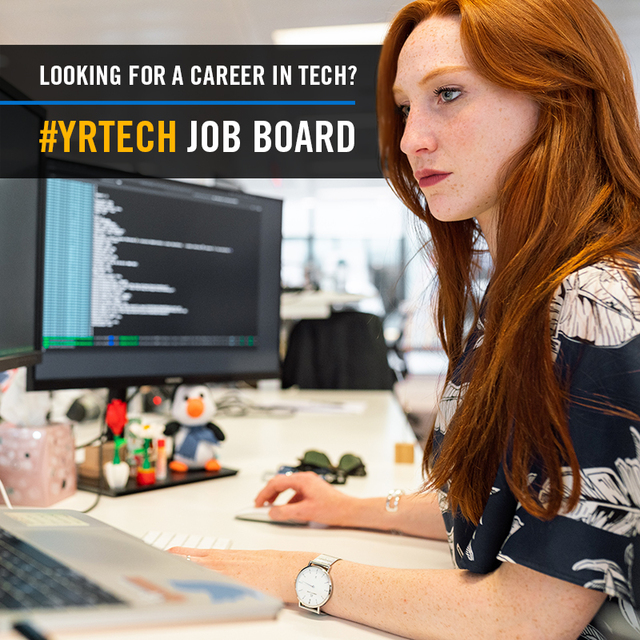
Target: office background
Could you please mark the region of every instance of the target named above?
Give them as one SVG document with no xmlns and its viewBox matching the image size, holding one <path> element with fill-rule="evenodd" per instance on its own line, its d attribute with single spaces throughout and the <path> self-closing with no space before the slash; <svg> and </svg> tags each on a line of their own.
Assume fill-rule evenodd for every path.
<svg viewBox="0 0 640 640">
<path fill-rule="evenodd" d="M 233 186 L 284 200 L 282 281 L 286 287 L 314 286 L 329 290 L 345 291 L 366 296 L 358 308 L 383 317 L 388 345 L 396 342 L 412 375 L 438 375 L 444 363 L 430 318 L 430 272 L 418 254 L 420 245 L 413 228 L 413 221 L 382 180 L 237 180 Z M 0 44 L 272 44 L 277 30 L 388 22 L 399 8 L 405 4 L 404 0 L 331 0 L 321 3 L 308 0 L 187 0 L 179 3 L 169 0 L 0 0 Z M 637 87 L 640 74 L 640 0 L 596 0 L 622 38 L 631 58 Z M 355 33 L 347 31 L 340 42 L 361 42 Z M 330 34 L 319 34 L 317 42 L 329 43 Z M 304 34 L 301 41 L 309 42 L 310 34 Z"/>
</svg>

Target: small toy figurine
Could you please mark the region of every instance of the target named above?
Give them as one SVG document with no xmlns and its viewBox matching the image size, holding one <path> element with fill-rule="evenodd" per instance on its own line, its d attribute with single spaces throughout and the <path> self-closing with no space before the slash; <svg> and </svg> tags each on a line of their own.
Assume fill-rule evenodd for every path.
<svg viewBox="0 0 640 640">
<path fill-rule="evenodd" d="M 210 421 L 216 412 L 216 407 L 208 387 L 201 385 L 180 385 L 175 390 L 172 408 L 172 415 L 177 421 L 166 424 L 165 435 L 174 435 L 174 448 L 173 459 L 169 464 L 170 469 L 177 472 L 185 472 L 190 469 L 204 469 L 208 471 L 217 471 L 222 467 L 217 459 L 217 451 L 219 442 L 224 440 L 225 436 L 221 429 Z"/>
<path fill-rule="evenodd" d="M 108 462 L 104 464 L 104 474 L 108 485 L 113 489 L 120 489 L 126 486 L 129 478 L 129 467 L 127 463 L 120 458 L 120 450 L 125 441 L 122 433 L 127 422 L 127 407 L 126 403 L 118 399 L 113 399 L 107 407 L 106 411 L 105 422 L 114 435 L 114 457 L 112 462 Z"/>
<path fill-rule="evenodd" d="M 133 451 L 137 461 L 137 466 L 136 483 L 140 486 L 155 484 L 156 480 L 156 471 L 149 454 L 152 447 L 152 441 L 157 439 L 163 436 L 165 428 L 163 424 L 143 421 L 137 418 L 131 421 L 128 428 L 131 435 L 142 442 L 141 446 Z"/>
</svg>

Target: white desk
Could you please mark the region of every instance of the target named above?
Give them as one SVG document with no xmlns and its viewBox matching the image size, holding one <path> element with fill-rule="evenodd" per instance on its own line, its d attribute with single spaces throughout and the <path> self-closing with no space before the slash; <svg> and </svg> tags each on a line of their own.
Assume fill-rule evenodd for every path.
<svg viewBox="0 0 640 640">
<path fill-rule="evenodd" d="M 452 568 L 447 543 L 368 531 L 326 528 L 292 527 L 235 520 L 234 515 L 240 508 L 252 505 L 254 496 L 264 483 L 263 475 L 283 464 L 295 463 L 306 449 L 325 451 L 334 463 L 346 452 L 358 454 L 366 464 L 368 474 L 365 478 L 350 477 L 342 490 L 356 496 L 385 495 L 392 487 L 415 491 L 420 485 L 420 451 L 416 444 L 416 462 L 412 465 L 394 463 L 394 443 L 413 441 L 413 435 L 395 398 L 388 392 L 303 392 L 291 390 L 283 392 L 250 392 L 254 401 L 294 398 L 330 401 L 364 401 L 367 409 L 361 414 L 329 415 L 301 413 L 289 418 L 250 417 L 237 418 L 215 417 L 227 436 L 221 455 L 222 465 L 241 469 L 237 476 L 117 498 L 102 497 L 92 516 L 137 536 L 151 530 L 198 533 L 231 538 L 236 549 L 291 549 L 324 552 L 358 562 L 403 568 Z M 94 640 L 209 640 L 222 637 L 226 640 L 244 640 L 257 637 L 261 640 L 342 639 L 353 640 L 396 637 L 363 626 L 327 616 L 319 617 L 288 606 L 275 621 L 233 623 L 175 628 L 57 635 L 52 637 Z M 81 510 L 91 505 L 96 495 L 80 492 L 54 506 Z M 2 638 L 19 638 L 14 634 L 5 634 Z"/>
</svg>

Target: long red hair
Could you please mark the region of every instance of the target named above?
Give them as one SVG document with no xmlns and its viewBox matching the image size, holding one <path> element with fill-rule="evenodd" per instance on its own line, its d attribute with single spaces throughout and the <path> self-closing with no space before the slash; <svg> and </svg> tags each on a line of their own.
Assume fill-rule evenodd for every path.
<svg viewBox="0 0 640 640">
<path fill-rule="evenodd" d="M 436 316 L 440 339 L 449 359 L 448 380 L 461 359 L 466 339 L 465 320 L 471 308 L 477 320 L 479 304 L 473 288 L 479 230 L 475 221 L 441 222 L 432 217 L 405 156 L 399 151 L 404 122 L 391 94 L 400 50 L 414 27 L 431 16 L 459 16 L 462 45 L 469 64 L 483 77 L 498 85 L 526 93 L 539 104 L 539 123 L 532 139 L 512 162 L 498 198 L 497 244 L 490 286 L 484 300 L 485 337 L 467 370 L 469 385 L 450 425 L 436 461 L 430 465 L 432 440 L 426 446 L 424 465 L 429 487 L 448 486 L 449 506 L 477 524 L 501 461 L 513 494 L 531 514 L 546 519 L 577 504 L 580 490 L 579 467 L 568 430 L 566 386 L 555 373 L 550 340 L 550 303 L 561 282 L 573 271 L 608 257 L 622 261 L 640 248 L 640 129 L 631 73 L 625 51 L 607 19 L 591 0 L 418 0 L 398 12 L 382 48 L 378 80 L 378 108 L 381 160 L 385 176 L 402 201 L 428 227 L 430 238 L 427 248 L 435 265 L 438 288 Z M 534 460 L 550 483 L 549 499 L 543 505 L 529 489 L 528 476 Z M 561 466 L 570 466 L 574 476 L 572 491 L 565 504 Z"/>
</svg>

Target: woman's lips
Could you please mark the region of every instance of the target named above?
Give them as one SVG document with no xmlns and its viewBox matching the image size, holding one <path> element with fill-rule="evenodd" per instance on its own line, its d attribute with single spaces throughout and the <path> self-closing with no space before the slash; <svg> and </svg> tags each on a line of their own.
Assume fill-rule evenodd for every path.
<svg viewBox="0 0 640 640">
<path fill-rule="evenodd" d="M 418 180 L 420 188 L 430 187 L 435 185 L 447 178 L 452 173 L 440 172 L 423 172 L 422 176 L 418 176 Z"/>
</svg>

